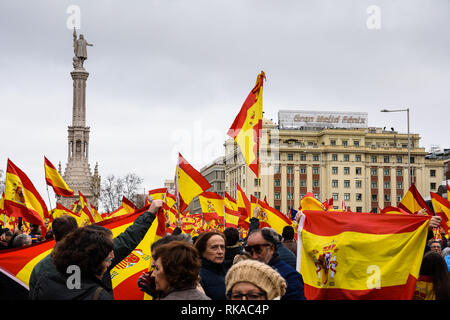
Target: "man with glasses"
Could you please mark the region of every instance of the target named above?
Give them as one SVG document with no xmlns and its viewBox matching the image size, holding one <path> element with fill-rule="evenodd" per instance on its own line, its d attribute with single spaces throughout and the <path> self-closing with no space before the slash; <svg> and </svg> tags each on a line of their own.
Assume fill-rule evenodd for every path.
<svg viewBox="0 0 450 320">
<path fill-rule="evenodd" d="M 247 243 L 244 249 L 250 256 L 253 259 L 267 264 L 277 271 L 285 280 L 287 284 L 286 293 L 280 300 L 306 300 L 304 293 L 304 286 L 302 276 L 293 268 L 280 259 L 277 249 L 278 236 L 274 231 L 269 228 L 263 228 L 261 229 L 252 230 L 247 239 Z"/>
</svg>

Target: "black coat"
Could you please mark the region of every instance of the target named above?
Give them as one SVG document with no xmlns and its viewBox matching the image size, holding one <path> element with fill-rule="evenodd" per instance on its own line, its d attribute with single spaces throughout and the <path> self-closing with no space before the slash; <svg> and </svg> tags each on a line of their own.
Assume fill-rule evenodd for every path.
<svg viewBox="0 0 450 320">
<path fill-rule="evenodd" d="M 241 254 L 243 251 L 243 247 L 241 243 L 237 243 L 236 245 L 232 246 L 227 246 L 225 249 L 225 257 L 224 261 L 225 269 L 226 272 L 230 269 L 233 264 L 234 259 L 236 255 Z"/>
<path fill-rule="evenodd" d="M 226 294 L 225 277 L 226 273 L 224 264 L 217 264 L 210 261 L 202 257 L 202 266 L 200 272 L 200 283 L 204 290 L 206 295 L 213 300 L 226 300 Z"/>
</svg>

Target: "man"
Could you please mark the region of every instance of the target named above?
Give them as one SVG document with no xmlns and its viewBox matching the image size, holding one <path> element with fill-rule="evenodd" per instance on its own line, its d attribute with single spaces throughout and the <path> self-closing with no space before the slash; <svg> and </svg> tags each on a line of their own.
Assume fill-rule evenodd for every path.
<svg viewBox="0 0 450 320">
<path fill-rule="evenodd" d="M 32 237 L 26 234 L 18 234 L 14 239 L 12 243 L 12 247 L 15 248 L 23 247 L 24 246 L 31 245 L 32 243 Z"/>
<path fill-rule="evenodd" d="M 439 253 L 440 255 L 442 251 L 441 248 L 441 242 L 437 240 L 434 240 L 433 242 L 432 240 L 429 246 L 430 246 L 430 251 L 433 251 Z"/>
<path fill-rule="evenodd" d="M 305 300 L 303 279 L 300 273 L 283 261 L 280 257 L 277 252 L 278 235 L 269 228 L 255 229 L 250 233 L 247 239 L 247 243 L 244 248 L 246 252 L 250 254 L 251 258 L 267 264 L 279 272 L 281 276 L 285 279 L 287 286 L 285 295 L 280 300 Z"/>
</svg>

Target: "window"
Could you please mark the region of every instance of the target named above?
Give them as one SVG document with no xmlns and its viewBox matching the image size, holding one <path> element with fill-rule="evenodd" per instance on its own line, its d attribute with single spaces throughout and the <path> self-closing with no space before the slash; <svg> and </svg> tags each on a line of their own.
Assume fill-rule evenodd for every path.
<svg viewBox="0 0 450 320">
<path fill-rule="evenodd" d="M 301 162 L 302 161 L 306 161 L 306 154 L 301 154 L 300 157 Z"/>
<path fill-rule="evenodd" d="M 389 156 L 384 156 L 384 163 L 389 163 Z"/>
<path fill-rule="evenodd" d="M 403 174 L 403 170 L 401 169 L 396 169 L 396 175 L 398 176 L 402 176 Z"/>
<path fill-rule="evenodd" d="M 390 174 L 390 169 L 389 168 L 385 168 L 383 171 L 384 176 L 389 176 Z"/>
<path fill-rule="evenodd" d="M 371 188 L 374 189 L 379 188 L 377 187 L 377 183 L 378 182 L 375 181 L 371 182 Z"/>
<path fill-rule="evenodd" d="M 293 167 L 292 166 L 288 166 L 287 168 L 287 172 L 288 174 L 292 174 L 293 172 Z"/>
<path fill-rule="evenodd" d="M 314 167 L 312 168 L 313 174 L 318 174 L 319 172 L 319 168 L 318 167 Z"/>
<path fill-rule="evenodd" d="M 430 175 L 431 177 L 435 177 L 436 175 L 436 170 L 432 169 L 430 171 Z"/>
<path fill-rule="evenodd" d="M 371 156 L 371 161 L 372 163 L 376 163 L 377 161 L 377 156 Z"/>
<path fill-rule="evenodd" d="M 257 186 L 261 184 L 261 183 L 260 179 L 255 178 L 254 181 L 254 186 Z"/>
<path fill-rule="evenodd" d="M 293 187 L 293 181 L 294 180 L 290 179 L 288 180 L 287 181 L 287 186 L 289 187 Z"/>
<path fill-rule="evenodd" d="M 377 174 L 377 168 L 371 168 L 371 174 L 372 176 L 376 176 Z"/>
<path fill-rule="evenodd" d="M 274 168 L 274 174 L 279 174 L 280 172 L 280 167 L 277 165 L 275 165 Z"/>
<path fill-rule="evenodd" d="M 313 161 L 319 161 L 319 155 L 315 154 L 313 156 Z"/>
<path fill-rule="evenodd" d="M 375 201 L 373 202 L 378 201 L 378 199 L 377 194 L 372 194 L 371 197 L 372 201 Z"/>
<path fill-rule="evenodd" d="M 281 199 L 280 194 L 280 192 L 275 192 L 274 195 L 274 199 L 276 200 L 280 200 Z"/>
<path fill-rule="evenodd" d="M 280 185 L 280 179 L 275 179 L 274 181 L 274 185 L 275 187 L 279 187 Z"/>
<path fill-rule="evenodd" d="M 402 163 L 402 156 L 397 156 L 397 163 Z"/>
<path fill-rule="evenodd" d="M 358 206 L 356 208 L 356 212 L 362 212 L 362 207 Z"/>
<path fill-rule="evenodd" d="M 397 195 L 397 202 L 401 202 L 401 201 L 403 197 L 401 195 Z"/>
<path fill-rule="evenodd" d="M 332 174 L 338 174 L 338 167 L 332 167 Z"/>
<path fill-rule="evenodd" d="M 355 161 L 357 162 L 361 162 L 361 155 L 355 155 Z"/>
<path fill-rule="evenodd" d="M 319 181 L 317 180 L 313 180 L 313 187 L 318 187 L 319 185 Z"/>
<path fill-rule="evenodd" d="M 306 185 L 306 180 L 300 180 L 300 185 L 301 187 L 305 187 Z"/>
<path fill-rule="evenodd" d="M 342 146 L 347 147 L 348 145 L 348 141 L 347 140 L 343 140 L 342 142 Z"/>
<path fill-rule="evenodd" d="M 436 183 L 430 183 L 430 189 L 432 190 L 436 189 Z"/>
<path fill-rule="evenodd" d="M 332 146 L 336 146 L 336 140 L 330 140 L 330 145 Z"/>
<path fill-rule="evenodd" d="M 332 180 L 332 187 L 337 188 L 338 186 L 338 180 Z"/>
<path fill-rule="evenodd" d="M 294 199 L 293 192 L 288 192 L 287 195 L 287 199 L 289 200 L 293 200 Z"/>
<path fill-rule="evenodd" d="M 348 162 L 349 160 L 349 155 L 348 154 L 344 154 L 344 161 Z"/>
<path fill-rule="evenodd" d="M 384 189 L 390 189 L 390 182 L 386 181 L 385 183 L 384 181 Z"/>
<path fill-rule="evenodd" d="M 362 194 L 360 193 L 356 193 L 356 201 L 362 201 Z"/>
<path fill-rule="evenodd" d="M 377 207 L 373 207 L 371 211 L 371 213 L 377 213 L 378 212 L 378 208 Z"/>
<path fill-rule="evenodd" d="M 415 157 L 410 157 L 410 163 L 415 163 Z"/>
<path fill-rule="evenodd" d="M 288 161 L 292 161 L 293 159 L 293 154 L 287 154 L 287 159 Z"/>
<path fill-rule="evenodd" d="M 306 167 L 300 167 L 300 172 L 301 174 L 305 174 L 306 172 Z"/>
<path fill-rule="evenodd" d="M 338 193 L 333 193 L 332 195 L 333 201 L 338 201 Z"/>
<path fill-rule="evenodd" d="M 332 154 L 332 161 L 338 161 L 338 157 L 337 154 Z"/>
<path fill-rule="evenodd" d="M 346 188 L 350 188 L 350 180 L 344 180 L 344 187 Z"/>
<path fill-rule="evenodd" d="M 278 205 L 276 205 L 275 208 L 277 211 L 280 211 L 280 206 Z"/>
<path fill-rule="evenodd" d="M 403 189 L 403 182 L 399 181 L 398 183 L 397 181 L 397 189 Z"/>
<path fill-rule="evenodd" d="M 360 141 L 356 140 L 355 139 L 354 144 L 355 147 L 359 147 L 359 142 Z"/>
<path fill-rule="evenodd" d="M 384 197 L 384 201 L 389 202 L 390 200 L 390 195 L 389 194 L 385 194 Z"/>
<path fill-rule="evenodd" d="M 254 196 L 258 199 L 260 199 L 260 192 L 254 192 Z"/>
<path fill-rule="evenodd" d="M 350 168 L 348 167 L 344 167 L 344 174 L 346 175 L 350 174 Z"/>
<path fill-rule="evenodd" d="M 357 167 L 355 168 L 355 172 L 357 175 L 361 175 L 362 171 L 362 168 L 361 167 Z"/>
<path fill-rule="evenodd" d="M 350 200 L 350 193 L 344 193 L 344 200 Z"/>
<path fill-rule="evenodd" d="M 357 188 L 361 188 L 362 187 L 362 183 L 361 180 L 356 180 L 355 183 L 355 187 Z"/>
</svg>

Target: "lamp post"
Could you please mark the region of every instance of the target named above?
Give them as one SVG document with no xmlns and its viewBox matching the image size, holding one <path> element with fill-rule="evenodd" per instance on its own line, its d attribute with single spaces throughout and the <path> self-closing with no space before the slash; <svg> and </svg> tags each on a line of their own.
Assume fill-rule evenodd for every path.
<svg viewBox="0 0 450 320">
<path fill-rule="evenodd" d="M 407 114 L 407 125 L 408 143 L 408 179 L 409 185 L 410 187 L 412 182 L 411 175 L 411 166 L 410 147 L 410 129 L 409 112 L 409 108 L 405 108 L 407 109 L 390 110 L 384 109 L 379 111 L 384 112 L 406 112 Z"/>
</svg>

